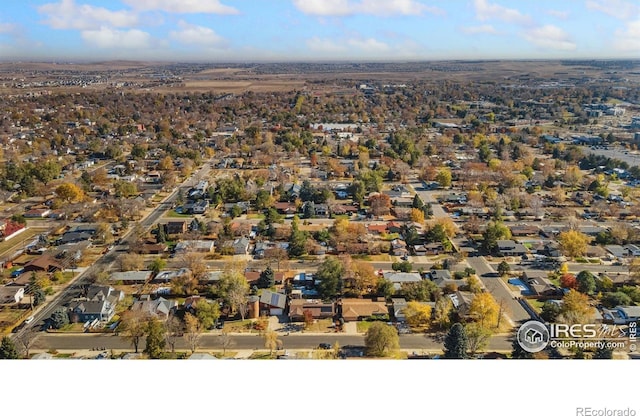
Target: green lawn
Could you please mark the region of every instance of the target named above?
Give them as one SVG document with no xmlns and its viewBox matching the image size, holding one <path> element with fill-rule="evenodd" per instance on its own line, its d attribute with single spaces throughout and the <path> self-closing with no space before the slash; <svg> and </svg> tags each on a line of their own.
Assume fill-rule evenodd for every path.
<svg viewBox="0 0 640 416">
<path fill-rule="evenodd" d="M 174 211 L 176 210 L 170 210 L 165 213 L 165 217 L 174 218 L 193 218 L 193 215 L 187 214 L 180 214 L 176 212 Z"/>
<path fill-rule="evenodd" d="M 265 215 L 261 213 L 256 213 L 258 214 L 247 214 L 246 218 L 248 219 L 259 220 L 263 220 L 265 219 Z"/>
</svg>

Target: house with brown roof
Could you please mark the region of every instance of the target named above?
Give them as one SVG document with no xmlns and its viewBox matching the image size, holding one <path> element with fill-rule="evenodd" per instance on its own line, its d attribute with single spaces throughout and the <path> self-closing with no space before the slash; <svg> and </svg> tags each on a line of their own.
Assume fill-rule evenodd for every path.
<svg viewBox="0 0 640 416">
<path fill-rule="evenodd" d="M 65 267 L 52 256 L 47 254 L 43 254 L 27 263 L 24 267 L 24 272 L 45 272 L 52 273 L 56 271 L 63 270 Z"/>
<path fill-rule="evenodd" d="M 188 228 L 188 225 L 186 221 L 171 221 L 166 224 L 165 228 L 166 230 L 166 234 L 171 235 L 183 234 L 183 233 L 187 232 Z"/>
<path fill-rule="evenodd" d="M 305 311 L 310 311 L 314 319 L 332 318 L 335 313 L 335 307 L 333 302 L 324 302 L 314 299 L 291 299 L 289 307 L 289 317 L 291 321 L 303 321 Z"/>
<path fill-rule="evenodd" d="M 345 322 L 356 321 L 371 317 L 381 317 L 389 314 L 385 301 L 373 301 L 369 299 L 343 299 L 337 302 L 336 309 L 337 314 L 343 318 Z"/>
</svg>

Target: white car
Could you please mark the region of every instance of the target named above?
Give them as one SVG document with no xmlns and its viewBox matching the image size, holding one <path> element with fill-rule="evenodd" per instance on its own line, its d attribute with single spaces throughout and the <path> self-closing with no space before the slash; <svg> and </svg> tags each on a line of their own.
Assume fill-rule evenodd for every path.
<svg viewBox="0 0 640 416">
<path fill-rule="evenodd" d="M 26 318 L 24 322 L 26 323 L 24 324 L 28 324 L 31 323 L 34 319 L 34 317 L 32 316 L 28 316 L 30 317 Z"/>
</svg>

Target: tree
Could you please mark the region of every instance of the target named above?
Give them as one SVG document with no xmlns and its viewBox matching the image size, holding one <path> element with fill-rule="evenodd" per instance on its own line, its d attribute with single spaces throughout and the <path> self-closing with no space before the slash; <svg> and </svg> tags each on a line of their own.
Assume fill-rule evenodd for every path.
<svg viewBox="0 0 640 416">
<path fill-rule="evenodd" d="M 412 208 L 416 208 L 417 209 L 422 210 L 424 206 L 424 204 L 420 196 L 416 193 L 413 200 L 412 204 Z"/>
<path fill-rule="evenodd" d="M 470 323 L 465 326 L 465 332 L 467 336 L 467 340 L 469 352 L 469 354 L 474 355 L 486 348 L 492 333 L 489 329 L 483 327 L 477 323 Z"/>
<path fill-rule="evenodd" d="M 271 356 L 273 354 L 273 350 L 278 348 L 282 345 L 282 341 L 278 339 L 278 335 L 275 331 L 271 330 L 268 330 L 263 333 L 263 337 L 265 345 L 265 348 L 269 348 Z"/>
<path fill-rule="evenodd" d="M 498 264 L 497 270 L 501 276 L 503 276 L 507 275 L 510 271 L 510 266 L 507 262 L 503 260 L 502 262 Z"/>
<path fill-rule="evenodd" d="M 121 271 L 129 271 L 140 270 L 144 269 L 144 257 L 138 254 L 134 253 L 126 253 L 128 254 L 123 254 L 119 256 L 117 260 Z"/>
<path fill-rule="evenodd" d="M 475 295 L 469 307 L 469 314 L 483 329 L 493 329 L 497 327 L 499 311 L 500 310 L 499 306 L 489 292 L 483 292 Z"/>
<path fill-rule="evenodd" d="M 156 238 L 156 242 L 159 244 L 164 244 L 167 240 L 166 232 L 164 224 L 158 224 L 157 229 Z"/>
<path fill-rule="evenodd" d="M 218 343 L 219 343 L 223 350 L 223 355 L 226 354 L 226 349 L 233 345 L 234 341 L 233 340 L 229 334 L 229 329 L 224 327 L 218 339 Z"/>
<path fill-rule="evenodd" d="M 157 274 L 165 268 L 167 263 L 164 259 L 160 257 L 156 257 L 149 266 L 149 270 L 150 270 L 155 274 L 153 275 Z"/>
<path fill-rule="evenodd" d="M 425 220 L 425 216 L 424 213 L 422 209 L 412 208 L 411 210 L 410 217 L 411 221 L 419 224 L 423 224 Z"/>
<path fill-rule="evenodd" d="M 442 296 L 435 302 L 434 312 L 434 316 L 433 323 L 440 329 L 447 329 L 451 323 L 451 314 L 453 310 L 453 305 L 450 299 L 446 296 Z"/>
<path fill-rule="evenodd" d="M 482 292 L 482 287 L 480 279 L 476 276 L 474 275 L 470 275 L 467 279 L 467 284 L 468 290 L 472 293 L 473 293 L 477 294 Z"/>
<path fill-rule="evenodd" d="M 490 253 L 496 249 L 498 240 L 511 238 L 511 233 L 509 229 L 503 223 L 499 222 L 490 222 L 487 226 L 485 230 L 482 235 L 483 237 L 482 245 L 483 249 Z"/>
<path fill-rule="evenodd" d="M 586 252 L 587 247 L 589 243 L 589 237 L 580 231 L 574 230 L 568 230 L 559 234 L 558 237 L 559 247 L 562 253 L 568 257 L 573 258 L 584 255 Z"/>
<path fill-rule="evenodd" d="M 249 285 L 245 277 L 239 264 L 227 264 L 218 283 L 218 295 L 225 300 L 231 308 L 233 313 L 239 312 L 243 321 L 247 310 L 247 300 L 246 298 L 249 292 Z"/>
<path fill-rule="evenodd" d="M 267 268 L 261 272 L 260 276 L 257 283 L 258 288 L 269 288 L 274 286 L 275 284 L 275 274 L 271 267 L 267 265 Z"/>
<path fill-rule="evenodd" d="M 349 262 L 348 271 L 347 271 L 350 275 L 351 279 L 349 288 L 356 296 L 371 294 L 376 288 L 378 277 L 372 265 L 366 262 L 360 261 Z M 348 267 L 345 264 L 345 269 Z"/>
<path fill-rule="evenodd" d="M 623 292 L 611 292 L 604 294 L 601 300 L 602 305 L 608 308 L 614 308 L 618 306 L 627 306 L 632 305 L 633 301 L 630 296 Z"/>
<path fill-rule="evenodd" d="M 216 302 L 211 302 L 204 300 L 202 300 L 197 303 L 196 308 L 196 316 L 200 322 L 203 329 L 208 330 L 214 327 L 215 323 L 220 317 L 220 313 L 219 304 Z"/>
<path fill-rule="evenodd" d="M 172 315 L 163 322 L 164 326 L 164 334 L 166 343 L 169 347 L 172 354 L 175 352 L 175 347 L 179 338 L 181 337 L 184 331 L 184 325 L 182 321 L 174 315 Z"/>
<path fill-rule="evenodd" d="M 374 194 L 369 197 L 369 205 L 371 209 L 372 214 L 376 216 L 388 215 L 390 211 L 391 203 L 389 195 L 377 193 L 379 194 Z"/>
<path fill-rule="evenodd" d="M 36 307 L 43 303 L 44 302 L 46 297 L 45 292 L 43 289 L 37 288 L 39 289 L 34 290 L 33 293 L 33 306 Z"/>
<path fill-rule="evenodd" d="M 407 302 L 407 307 L 403 310 L 406 318 L 406 322 L 413 327 L 421 327 L 428 328 L 431 321 L 431 317 L 432 311 L 430 306 L 424 303 L 413 301 Z"/>
<path fill-rule="evenodd" d="M 154 318 L 147 321 L 145 330 L 146 334 L 146 343 L 144 352 L 148 354 L 151 359 L 156 359 L 161 358 L 162 355 L 166 346 L 165 329 L 162 323 Z"/>
<path fill-rule="evenodd" d="M 577 283 L 577 290 L 582 293 L 590 295 L 594 293 L 597 287 L 596 280 L 595 276 L 590 272 L 586 270 L 582 270 L 576 277 Z"/>
<path fill-rule="evenodd" d="M 399 350 L 399 337 L 395 328 L 382 322 L 373 322 L 365 334 L 365 342 L 366 352 L 368 356 L 381 357 L 390 356 Z"/>
<path fill-rule="evenodd" d="M 560 310 L 560 314 L 558 317 L 558 322 L 569 324 L 580 324 L 589 323 L 592 319 L 593 315 L 593 311 L 589 303 L 589 298 L 588 296 L 577 291 L 578 290 L 571 289 L 563 298 L 562 304 Z"/>
<path fill-rule="evenodd" d="M 119 327 L 124 338 L 129 340 L 134 348 L 135 353 L 138 353 L 139 343 L 146 334 L 147 322 L 149 319 L 149 315 L 137 310 L 129 310 L 122 314 L 121 323 Z"/>
<path fill-rule="evenodd" d="M 516 338 L 512 342 L 512 349 L 511 358 L 514 359 L 533 359 L 534 357 L 533 353 L 524 350 Z"/>
<path fill-rule="evenodd" d="M 439 169 L 435 179 L 441 187 L 446 188 L 451 186 L 452 180 L 452 174 L 450 169 L 445 167 Z"/>
<path fill-rule="evenodd" d="M 345 272 L 343 264 L 340 260 L 334 257 L 327 257 L 319 267 L 316 273 L 316 277 L 319 282 L 317 288 L 320 296 L 324 299 L 332 299 L 336 297 L 341 293 L 342 287 L 342 278 Z"/>
<path fill-rule="evenodd" d="M 192 353 L 195 352 L 199 344 L 202 334 L 202 326 L 199 320 L 193 315 L 189 313 L 186 313 L 184 318 L 185 322 L 185 332 L 184 336 L 187 343 Z"/>
<path fill-rule="evenodd" d="M 451 359 L 463 359 L 467 358 L 467 354 L 468 342 L 464 326 L 459 323 L 454 323 L 452 326 L 446 336 L 444 342 L 444 358 Z"/>
<path fill-rule="evenodd" d="M 25 357 L 28 358 L 30 357 L 30 349 L 34 342 L 37 336 L 37 332 L 33 330 L 26 330 L 20 334 L 17 338 L 17 340 L 25 353 Z"/>
<path fill-rule="evenodd" d="M 604 346 L 600 346 L 593 355 L 593 359 L 613 359 L 613 350 Z"/>
<path fill-rule="evenodd" d="M 60 329 L 69 324 L 69 318 L 67 312 L 65 308 L 62 307 L 57 309 L 52 313 L 51 318 L 52 328 L 56 329 Z"/>
<path fill-rule="evenodd" d="M 559 304 L 555 302 L 547 301 L 542 306 L 541 314 L 541 318 L 548 322 L 555 322 L 561 312 Z"/>
<path fill-rule="evenodd" d="M 19 354 L 18 350 L 16 346 L 10 337 L 4 336 L 0 343 L 0 359 L 19 359 Z"/>
<path fill-rule="evenodd" d="M 74 202 L 78 202 L 84 198 L 84 194 L 82 190 L 76 185 L 72 183 L 63 183 L 56 188 L 55 193 L 60 199 L 68 204 Z"/>
<path fill-rule="evenodd" d="M 560 281 L 561 287 L 569 289 L 575 289 L 577 284 L 577 283 L 576 279 L 574 275 L 570 273 L 565 273 L 560 277 Z"/>
</svg>

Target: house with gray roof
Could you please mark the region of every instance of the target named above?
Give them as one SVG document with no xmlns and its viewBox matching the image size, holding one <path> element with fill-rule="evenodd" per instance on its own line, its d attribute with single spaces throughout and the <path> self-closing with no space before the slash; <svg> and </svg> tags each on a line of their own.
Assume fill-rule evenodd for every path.
<svg viewBox="0 0 640 416">
<path fill-rule="evenodd" d="M 174 300 L 168 300 L 162 297 L 152 300 L 148 295 L 134 302 L 131 307 L 131 311 L 138 311 L 161 320 L 166 320 L 174 312 L 177 307 L 177 302 Z"/>
<path fill-rule="evenodd" d="M 116 272 L 112 273 L 109 280 L 112 282 L 121 282 L 126 285 L 137 284 L 142 284 L 146 283 L 151 279 L 152 273 L 151 271 L 127 271 L 125 272 Z"/>
<path fill-rule="evenodd" d="M 270 316 L 278 316 L 283 315 L 287 302 L 287 296 L 284 294 L 271 291 L 267 290 L 263 290 L 260 295 L 259 302 L 261 311 L 267 311 Z"/>
<path fill-rule="evenodd" d="M 396 290 L 400 290 L 403 283 L 414 283 L 419 282 L 423 279 L 420 274 L 416 272 L 384 272 L 384 278 L 392 283 Z"/>
</svg>

